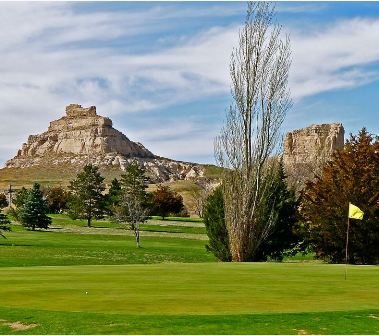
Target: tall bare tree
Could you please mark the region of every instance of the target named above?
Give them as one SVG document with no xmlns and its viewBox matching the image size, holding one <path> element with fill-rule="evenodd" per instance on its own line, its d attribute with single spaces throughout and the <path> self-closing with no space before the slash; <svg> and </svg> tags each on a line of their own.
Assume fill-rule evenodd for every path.
<svg viewBox="0 0 379 336">
<path fill-rule="evenodd" d="M 291 59 L 290 44 L 289 37 L 282 38 L 281 26 L 274 22 L 274 7 L 271 3 L 263 2 L 249 2 L 244 27 L 240 30 L 238 45 L 232 52 L 230 64 L 232 103 L 228 109 L 225 124 L 215 142 L 215 151 L 216 159 L 221 166 L 226 168 L 223 179 L 225 210 L 225 219 L 229 236 L 231 253 L 233 261 L 245 261 L 253 259 L 255 251 L 270 232 L 273 224 L 272 220 L 263 221 L 259 220 L 264 201 L 268 197 L 274 197 L 271 186 L 274 180 L 275 165 L 279 162 L 272 158 L 280 148 L 282 135 L 281 127 L 287 111 L 291 105 L 290 94 L 287 85 Z"/>
</svg>

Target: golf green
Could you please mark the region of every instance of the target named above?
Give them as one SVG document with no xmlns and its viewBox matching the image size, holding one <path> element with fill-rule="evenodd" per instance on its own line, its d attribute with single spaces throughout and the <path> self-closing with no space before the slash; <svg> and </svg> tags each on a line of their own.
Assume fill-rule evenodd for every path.
<svg viewBox="0 0 379 336">
<path fill-rule="evenodd" d="M 348 270 L 348 279 L 344 281 L 344 267 L 340 265 L 310 264 L 244 263 L 209 263 L 195 264 L 163 263 L 165 264 L 100 266 L 14 267 L 1 269 L 0 288 L 1 306 L 40 309 L 56 311 L 76 311 L 105 313 L 178 315 L 276 313 L 366 310 L 379 308 L 379 266 L 350 266 Z"/>
</svg>

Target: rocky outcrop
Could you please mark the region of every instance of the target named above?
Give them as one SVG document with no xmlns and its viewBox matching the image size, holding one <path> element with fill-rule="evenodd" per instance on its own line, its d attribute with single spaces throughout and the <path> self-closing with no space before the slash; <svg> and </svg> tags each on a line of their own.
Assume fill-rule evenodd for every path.
<svg viewBox="0 0 379 336">
<path fill-rule="evenodd" d="M 71 104 L 66 107 L 66 115 L 58 120 L 51 122 L 47 131 L 39 135 L 30 135 L 27 142 L 23 144 L 17 155 L 13 160 L 21 158 L 33 158 L 48 155 L 77 154 L 91 155 L 98 154 L 104 154 L 114 152 L 129 157 L 142 157 L 151 158 L 156 157 L 140 144 L 130 141 L 127 137 L 117 130 L 112 127 L 112 121 L 108 118 L 97 115 L 95 105 L 88 108 L 82 108 L 81 105 Z M 6 165 L 12 164 L 12 159 Z"/>
<path fill-rule="evenodd" d="M 342 149 L 344 144 L 344 127 L 339 123 L 330 124 L 312 125 L 308 127 L 287 133 L 284 144 L 284 149 L 283 160 L 290 185 L 294 186 L 297 190 L 301 189 L 306 181 L 312 178 L 319 173 L 323 166 L 330 157 L 334 151 Z"/>
<path fill-rule="evenodd" d="M 6 168 L 24 168 L 48 164 L 52 166 L 67 165 L 81 166 L 87 163 L 92 163 L 102 167 L 114 167 L 124 170 L 133 160 L 137 160 L 146 170 L 151 182 L 160 182 L 181 179 L 192 179 L 203 176 L 203 170 L 201 166 L 196 164 L 171 160 L 156 156 L 141 144 L 129 140 L 124 134 L 113 128 L 112 121 L 108 118 L 97 115 L 95 105 L 84 109 L 81 105 L 71 104 L 66 107 L 66 116 L 51 122 L 47 131 L 41 134 L 29 136 L 27 143 L 24 143 L 14 158 L 6 162 Z"/>
</svg>

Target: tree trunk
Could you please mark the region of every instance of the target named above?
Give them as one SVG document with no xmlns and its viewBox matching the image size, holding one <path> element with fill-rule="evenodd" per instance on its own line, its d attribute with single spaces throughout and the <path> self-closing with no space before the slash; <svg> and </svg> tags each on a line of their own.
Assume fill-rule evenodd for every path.
<svg viewBox="0 0 379 336">
<path fill-rule="evenodd" d="M 135 231 L 135 236 L 137 249 L 138 248 L 140 247 L 140 238 L 139 229 L 138 227 Z"/>
<path fill-rule="evenodd" d="M 91 217 L 89 217 L 91 216 L 87 217 L 87 226 L 90 227 L 91 227 Z"/>
</svg>

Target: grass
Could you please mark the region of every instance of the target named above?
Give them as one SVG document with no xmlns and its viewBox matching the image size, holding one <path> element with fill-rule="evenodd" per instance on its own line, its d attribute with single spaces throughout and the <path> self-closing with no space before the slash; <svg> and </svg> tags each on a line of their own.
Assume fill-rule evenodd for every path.
<svg viewBox="0 0 379 336">
<path fill-rule="evenodd" d="M 379 299 L 379 267 L 349 266 L 347 281 L 343 279 L 344 270 L 343 265 L 309 264 L 247 263 L 242 264 L 228 263 L 213 263 L 191 264 L 164 263 L 145 265 L 94 266 L 40 267 L 10 267 L 1 269 L 0 288 L 0 318 L 9 321 L 21 321 L 38 324 L 37 328 L 26 330 L 21 333 L 119 333 L 153 333 L 212 334 L 261 333 L 277 334 L 318 333 L 323 334 L 378 333 Z M 1 332 L 12 332 L 6 325 Z"/>
<path fill-rule="evenodd" d="M 178 316 L 156 315 L 147 316 L 119 314 L 93 313 L 53 311 L 30 309 L 8 308 L 0 308 L 0 317 L 6 321 L 22 321 L 25 325 L 36 324 L 36 327 L 28 330 L 20 331 L 15 330 L 0 322 L 0 334 L 7 334 L 130 334 L 272 334 L 379 334 L 378 323 L 374 316 L 378 316 L 379 310 L 375 311 L 330 312 L 312 313 L 259 314 L 231 315 L 204 315 Z"/>
<path fill-rule="evenodd" d="M 172 216 L 166 217 L 164 219 L 160 216 L 150 216 L 151 219 L 156 220 L 160 220 L 175 221 L 191 223 L 192 222 L 198 223 L 202 223 L 203 221 L 203 219 L 198 217 L 176 217 Z"/>
<path fill-rule="evenodd" d="M 165 221 L 154 219 L 157 218 L 161 219 L 158 215 L 153 217 L 145 224 L 140 225 L 140 231 L 145 232 L 155 232 L 178 233 L 200 234 L 205 236 L 206 232 L 204 225 L 199 220 L 187 221 L 187 218 L 175 217 L 171 217 Z M 87 226 L 87 221 L 78 219 L 77 220 L 73 220 L 66 215 L 58 214 L 49 215 L 52 219 L 52 227 L 56 227 L 65 228 L 75 226 L 86 228 Z M 93 228 L 99 228 L 120 229 L 124 230 L 127 226 L 108 220 L 93 220 L 92 225 Z M 175 225 L 176 221 L 180 223 L 179 225 Z"/>
<path fill-rule="evenodd" d="M 379 266 L 348 266 L 348 279 L 344 281 L 344 265 L 330 265 L 312 261 L 312 255 L 305 256 L 297 255 L 286 259 L 288 263 L 219 263 L 205 248 L 206 241 L 199 240 L 205 229 L 201 222 L 164 221 L 154 218 L 142 226 L 142 248 L 136 249 L 132 234 L 120 229 L 118 224 L 106 220 L 94 221 L 94 228 L 86 228 L 86 221 L 73 221 L 64 215 L 53 215 L 53 228 L 48 231 L 28 231 L 19 225 L 12 225 L 13 232 L 7 233 L 7 239 L 0 239 L 0 334 L 379 334 Z M 189 234 L 197 238 L 188 240 Z"/>
<path fill-rule="evenodd" d="M 89 234 L 82 234 L 87 232 L 86 227 L 81 234 L 67 233 L 60 233 L 58 229 L 47 232 L 43 231 L 28 231 L 19 226 L 12 226 L 12 232 L 6 234 L 7 239 L 0 239 L 0 266 L 25 266 L 54 265 L 123 264 L 139 264 L 169 262 L 207 262 L 216 260 L 212 254 L 205 252 L 205 241 L 194 239 L 190 239 L 177 237 L 170 237 L 158 236 L 152 237 L 141 235 L 142 248 L 137 249 L 135 246 L 134 237 L 126 234 L 123 230 L 118 230 L 119 235 Z"/>
</svg>

